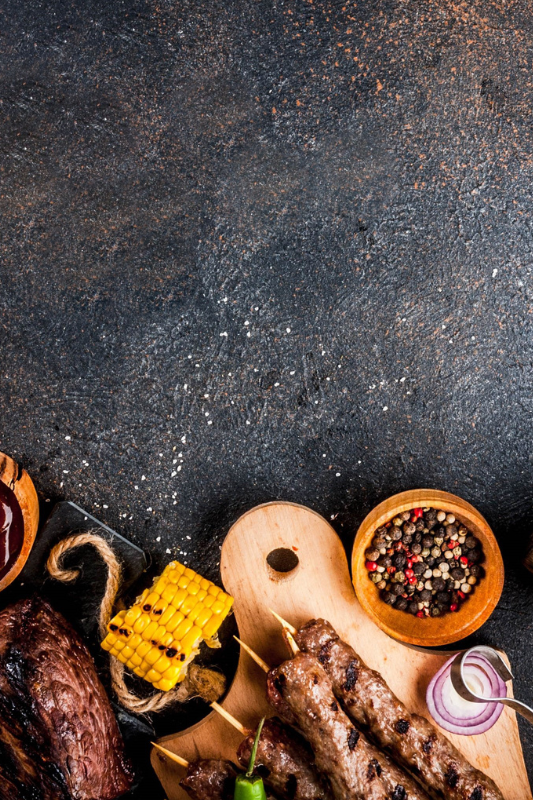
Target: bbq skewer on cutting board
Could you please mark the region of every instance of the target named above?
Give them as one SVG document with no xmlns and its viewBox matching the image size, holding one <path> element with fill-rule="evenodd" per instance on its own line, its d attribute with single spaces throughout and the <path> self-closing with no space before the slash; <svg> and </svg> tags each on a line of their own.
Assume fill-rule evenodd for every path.
<svg viewBox="0 0 533 800">
<path fill-rule="evenodd" d="M 387 636 L 372 622 L 359 605 L 353 590 L 344 549 L 337 535 L 326 520 L 307 508 L 293 504 L 276 502 L 257 507 L 240 518 L 228 533 L 221 552 L 221 574 L 225 590 L 235 597 L 235 612 L 240 638 L 269 665 L 279 664 L 287 658 L 287 649 L 280 632 L 280 625 L 269 610 L 273 610 L 297 627 L 316 617 L 328 619 L 343 639 L 350 643 L 367 664 L 381 673 L 391 689 L 413 712 L 428 716 L 424 696 L 430 679 L 449 657 L 449 653 L 411 649 Z M 528 781 L 514 712 L 505 709 L 498 723 L 486 733 L 474 737 L 448 736 L 458 749 L 477 767 L 495 780 L 508 800 L 533 800 Z M 234 759 L 242 736 L 214 712 L 196 726 L 159 742 L 185 759 L 193 760 L 198 757 Z M 259 716 L 270 714 L 265 697 L 265 672 L 242 651 L 235 679 L 222 706 L 248 728 L 253 728 Z M 170 800 L 185 800 L 186 795 L 179 786 L 180 770 L 153 757 L 152 761 Z M 293 568 L 284 572 L 270 565 L 284 566 L 284 554 L 286 564 L 297 561 Z"/>
</svg>

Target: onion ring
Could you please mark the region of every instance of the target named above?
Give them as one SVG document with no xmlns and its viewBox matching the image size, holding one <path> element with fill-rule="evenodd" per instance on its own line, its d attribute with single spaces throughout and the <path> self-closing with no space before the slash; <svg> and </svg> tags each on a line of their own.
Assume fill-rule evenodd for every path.
<svg viewBox="0 0 533 800">
<path fill-rule="evenodd" d="M 456 691 L 451 682 L 451 666 L 456 657 L 454 654 L 435 675 L 428 686 L 426 700 L 429 712 L 440 727 L 451 733 L 462 735 L 474 735 L 484 733 L 494 725 L 502 713 L 503 705 L 497 702 L 479 703 L 463 699 Z M 473 691 L 481 695 L 503 697 L 507 695 L 507 686 L 488 661 L 481 655 L 472 653 L 464 664 L 464 672 L 467 683 Z"/>
</svg>

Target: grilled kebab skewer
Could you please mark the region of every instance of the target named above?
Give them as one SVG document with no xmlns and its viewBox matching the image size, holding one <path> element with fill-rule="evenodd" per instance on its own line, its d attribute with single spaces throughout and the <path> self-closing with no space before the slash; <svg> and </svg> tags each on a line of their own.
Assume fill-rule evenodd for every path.
<svg viewBox="0 0 533 800">
<path fill-rule="evenodd" d="M 335 699 L 330 680 L 321 665 L 314 657 L 300 652 L 292 658 L 269 672 L 267 680 L 267 696 L 270 703 L 283 716 L 286 707 L 313 749 L 317 766 L 329 779 L 336 800 L 428 800 L 428 795 L 412 778 L 373 745 L 353 725 Z"/>
<path fill-rule="evenodd" d="M 259 740 L 255 761 L 255 770 L 263 779 L 265 784 L 282 800 L 332 800 L 331 789 L 327 781 L 314 766 L 313 752 L 305 740 L 294 730 L 275 717 L 265 720 Z M 255 731 L 247 731 L 241 723 L 217 703 L 211 703 L 212 708 L 239 731 L 246 734 L 237 752 L 239 763 L 244 767 L 248 765 L 254 741 Z"/>
<path fill-rule="evenodd" d="M 409 711 L 390 689 L 380 674 L 366 666 L 350 645 L 341 640 L 329 622 L 320 619 L 310 621 L 298 630 L 292 629 L 294 638 L 302 651 L 318 659 L 331 680 L 335 696 L 343 705 L 349 717 L 358 725 L 370 731 L 378 745 L 391 754 L 396 761 L 419 778 L 432 796 L 449 800 L 503 800 L 503 795 L 492 780 L 470 764 L 442 733 L 426 719 Z"/>
</svg>

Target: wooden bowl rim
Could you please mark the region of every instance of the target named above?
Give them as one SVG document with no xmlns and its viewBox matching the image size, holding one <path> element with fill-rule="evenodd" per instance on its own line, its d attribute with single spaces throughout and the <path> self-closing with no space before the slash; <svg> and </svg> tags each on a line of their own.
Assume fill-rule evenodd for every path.
<svg viewBox="0 0 533 800">
<path fill-rule="evenodd" d="M 433 647 L 447 645 L 464 638 L 478 630 L 490 616 L 500 599 L 504 583 L 504 567 L 499 545 L 487 521 L 470 503 L 451 493 L 433 489 L 416 489 L 398 493 L 381 502 L 370 511 L 359 526 L 353 545 L 351 561 L 353 586 L 361 606 L 375 623 L 391 637 L 408 644 L 425 647 Z M 364 564 L 364 555 L 374 531 L 397 514 L 421 505 L 441 508 L 455 514 L 459 520 L 470 526 L 473 531 L 482 541 L 485 558 L 484 566 L 487 572 L 480 587 L 484 585 L 483 593 L 478 589 L 476 593 L 484 602 L 479 601 L 474 605 L 470 605 L 476 595 L 465 603 L 459 612 L 441 617 L 420 619 L 396 610 L 381 601 L 376 602 L 371 599 L 371 591 L 376 592 L 374 585 L 369 582 Z M 394 621 L 407 624 L 399 629 Z"/>
<path fill-rule="evenodd" d="M 23 520 L 23 542 L 21 550 L 17 558 L 9 570 L 0 581 L 0 591 L 6 588 L 18 577 L 26 562 L 33 546 L 38 529 L 39 517 L 39 505 L 37 493 L 34 484 L 26 470 L 22 468 L 9 456 L 0 452 L 0 479 L 7 487 L 13 491 L 21 509 Z"/>
</svg>

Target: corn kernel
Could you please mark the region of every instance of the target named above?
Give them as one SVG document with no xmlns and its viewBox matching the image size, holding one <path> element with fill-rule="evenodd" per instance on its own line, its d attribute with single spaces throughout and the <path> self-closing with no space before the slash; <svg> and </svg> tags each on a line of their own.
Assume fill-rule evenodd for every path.
<svg viewBox="0 0 533 800">
<path fill-rule="evenodd" d="M 177 613 L 175 608 L 170 604 L 165 610 L 161 616 L 159 620 L 159 624 L 166 627 L 172 618 L 175 613 Z"/>
<path fill-rule="evenodd" d="M 154 684 L 154 687 L 163 692 L 170 691 L 174 686 L 176 682 L 166 679 L 162 678 L 161 680 Z"/>
<path fill-rule="evenodd" d="M 164 672 L 163 677 L 164 678 L 175 682 L 178 678 L 182 669 L 182 664 L 172 665 Z"/>
<path fill-rule="evenodd" d="M 154 663 L 153 668 L 162 675 L 171 665 L 171 662 L 166 655 L 160 655 L 160 658 Z"/>
<path fill-rule="evenodd" d="M 205 639 L 211 639 L 218 630 L 221 624 L 222 620 L 220 615 L 214 615 L 204 627 L 202 632 Z"/>
<path fill-rule="evenodd" d="M 187 616 L 188 616 L 196 604 L 196 597 L 189 594 L 185 599 L 181 606 L 180 610 Z"/>
<path fill-rule="evenodd" d="M 171 602 L 174 607 L 179 610 L 183 602 L 187 596 L 187 592 L 185 588 L 180 588 L 176 593 L 174 597 Z"/>
<path fill-rule="evenodd" d="M 147 640 L 151 640 L 155 637 L 153 635 L 159 626 L 157 621 L 151 621 L 145 629 L 143 630 L 142 635 L 143 639 Z"/>
<path fill-rule="evenodd" d="M 193 627 L 193 623 L 186 617 L 180 625 L 179 625 L 174 634 L 174 638 L 177 642 L 181 642 L 184 637 Z"/>
<path fill-rule="evenodd" d="M 197 626 L 193 626 L 189 633 L 185 635 L 181 641 L 181 647 L 182 651 L 186 653 L 187 657 L 191 653 L 193 648 L 197 641 L 201 638 L 202 634 L 202 630 Z"/>
<path fill-rule="evenodd" d="M 141 607 L 133 605 L 127 612 L 125 616 L 125 623 L 131 626 L 133 626 L 135 622 L 143 613 Z"/>
<path fill-rule="evenodd" d="M 158 682 L 161 678 L 161 677 L 160 673 L 159 673 L 153 669 L 151 669 L 147 674 L 145 677 L 148 682 L 154 683 Z"/>
<path fill-rule="evenodd" d="M 183 620 L 185 617 L 180 611 L 176 611 L 170 622 L 167 623 L 166 627 L 169 633 L 173 633 Z"/>
<path fill-rule="evenodd" d="M 141 634 L 150 622 L 150 618 L 144 614 L 134 623 L 133 630 L 137 633 Z"/>
<path fill-rule="evenodd" d="M 149 652 L 144 656 L 144 660 L 151 666 L 152 666 L 160 659 L 161 653 L 157 647 L 152 646 Z"/>
<path fill-rule="evenodd" d="M 203 629 L 205 625 L 212 616 L 212 610 L 208 608 L 202 607 L 199 614 L 196 618 L 195 623 L 200 629 Z"/>
</svg>

